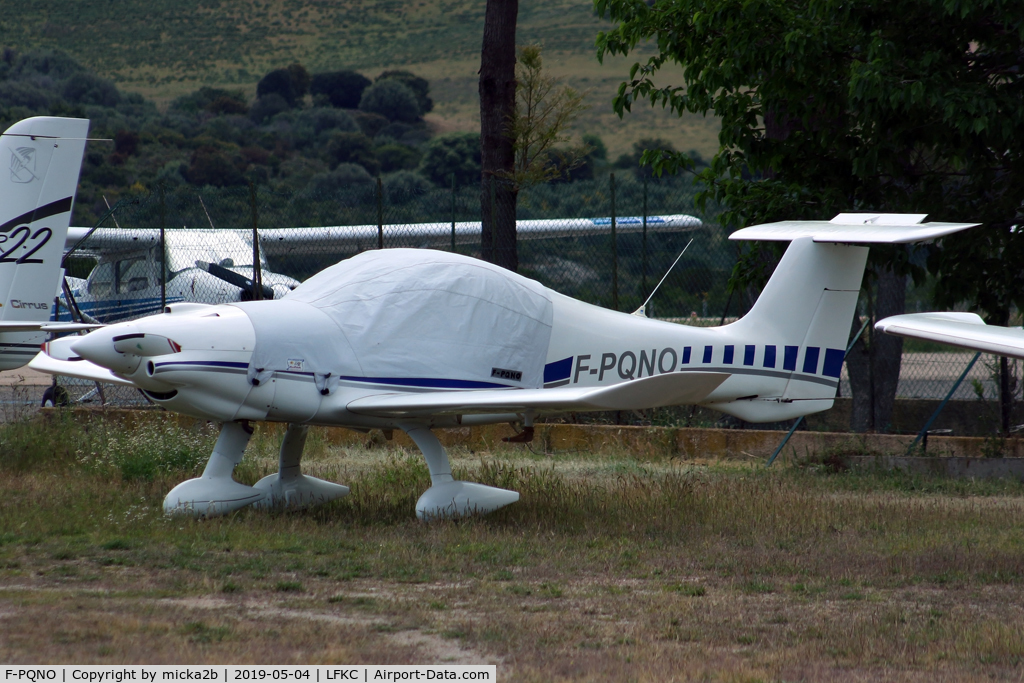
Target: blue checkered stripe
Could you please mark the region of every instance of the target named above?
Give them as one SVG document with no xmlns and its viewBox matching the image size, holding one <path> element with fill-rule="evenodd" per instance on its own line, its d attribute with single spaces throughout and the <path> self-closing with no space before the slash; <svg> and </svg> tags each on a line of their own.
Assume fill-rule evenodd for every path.
<svg viewBox="0 0 1024 683">
<path fill-rule="evenodd" d="M 826 348 L 823 355 L 821 347 L 811 347 L 764 345 L 761 362 L 757 367 L 773 369 L 780 368 L 785 371 L 796 372 L 799 366 L 801 373 L 836 378 L 840 377 L 845 354 L 843 349 Z M 695 348 L 698 353 L 694 354 L 695 347 L 687 346 L 683 348 L 681 365 L 710 365 L 716 362 L 722 365 L 731 365 L 754 366 L 757 357 L 758 345 L 728 345 L 717 347 L 710 345 Z M 699 362 L 695 356 L 699 356 Z"/>
</svg>

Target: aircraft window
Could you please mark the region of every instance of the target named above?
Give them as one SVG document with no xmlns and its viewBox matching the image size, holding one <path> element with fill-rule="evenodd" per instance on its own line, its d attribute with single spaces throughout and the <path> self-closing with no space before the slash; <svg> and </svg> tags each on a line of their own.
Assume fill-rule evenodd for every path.
<svg viewBox="0 0 1024 683">
<path fill-rule="evenodd" d="M 112 295 L 114 291 L 114 264 L 110 262 L 98 264 L 89 279 L 88 290 L 89 294 L 95 297 L 108 297 Z"/>
<path fill-rule="evenodd" d="M 145 258 L 139 258 L 122 260 L 118 262 L 118 289 L 119 293 L 126 293 L 140 291 L 149 287 L 148 266 Z"/>
</svg>

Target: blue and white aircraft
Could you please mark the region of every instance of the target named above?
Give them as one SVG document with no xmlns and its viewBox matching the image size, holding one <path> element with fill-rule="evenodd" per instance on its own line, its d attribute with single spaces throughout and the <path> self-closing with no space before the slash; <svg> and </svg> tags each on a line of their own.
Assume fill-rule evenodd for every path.
<svg viewBox="0 0 1024 683">
<path fill-rule="evenodd" d="M 966 224 L 922 223 L 923 215 L 842 214 L 829 221 L 789 221 L 750 227 L 732 234 L 731 239 L 792 241 L 751 312 L 733 324 L 712 328 L 691 327 L 603 309 L 566 297 L 532 280 L 473 258 L 432 250 L 393 249 L 365 252 L 324 270 L 278 299 L 221 305 L 173 304 L 160 314 L 55 341 L 30 364 L 37 370 L 135 386 L 166 409 L 222 423 L 220 435 L 203 475 L 176 486 L 163 501 L 166 512 L 203 516 L 221 514 L 250 505 L 304 507 L 348 495 L 348 487 L 300 474 L 302 451 L 309 425 L 405 430 L 425 455 L 433 484 L 415 504 L 418 517 L 432 518 L 490 511 L 519 500 L 517 492 L 454 479 L 444 450 L 432 429 L 521 420 L 528 439 L 537 414 L 569 411 L 624 410 L 683 404 L 700 404 L 752 422 L 779 421 L 828 409 L 835 398 L 846 344 L 870 244 L 930 240 L 970 227 Z M 250 488 L 231 478 L 250 438 L 252 421 L 284 422 L 289 425 L 281 447 L 279 470 Z"/>
</svg>

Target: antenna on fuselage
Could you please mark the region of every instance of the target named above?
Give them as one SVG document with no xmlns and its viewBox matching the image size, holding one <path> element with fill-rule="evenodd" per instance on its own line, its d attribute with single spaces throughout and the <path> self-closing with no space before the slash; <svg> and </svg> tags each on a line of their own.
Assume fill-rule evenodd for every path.
<svg viewBox="0 0 1024 683">
<path fill-rule="evenodd" d="M 117 228 L 120 229 L 121 227 L 119 224 L 115 215 L 111 213 L 111 218 L 112 218 Z M 105 195 L 103 195 L 103 199 L 109 211 L 111 207 Z"/>
<path fill-rule="evenodd" d="M 200 195 L 199 200 L 203 208 L 211 228 L 212 229 L 216 229 L 213 223 L 204 201 Z"/>
<path fill-rule="evenodd" d="M 646 317 L 646 306 L 660 287 L 681 258 L 684 253 L 693 242 L 693 238 L 690 240 L 673 263 L 645 301 L 632 315 L 640 317 Z"/>
</svg>

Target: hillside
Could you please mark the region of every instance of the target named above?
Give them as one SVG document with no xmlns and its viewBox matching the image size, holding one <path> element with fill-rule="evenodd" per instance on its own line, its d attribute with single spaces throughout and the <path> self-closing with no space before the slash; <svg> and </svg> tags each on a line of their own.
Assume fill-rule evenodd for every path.
<svg viewBox="0 0 1024 683">
<path fill-rule="evenodd" d="M 324 0 L 236 0 L 228 3 L 209 0 L 123 0 L 116 2 L 75 2 L 71 12 L 67 0 L 0 1 L 0 44 L 21 51 L 39 48 L 61 48 L 98 75 L 113 79 L 120 89 L 144 95 L 162 107 L 202 86 L 229 87 L 254 96 L 256 83 L 267 71 L 299 61 L 311 72 L 353 68 L 372 78 L 386 68 L 400 66 L 430 80 L 436 107 L 426 119 L 439 131 L 472 130 L 477 124 L 476 77 L 485 3 L 478 0 L 423 0 L 415 2 L 352 0 L 331 3 Z M 659 136 L 681 149 L 695 149 L 708 158 L 717 148 L 717 121 L 691 117 L 681 120 L 660 110 L 645 109 L 620 121 L 611 111 L 609 101 L 628 71 L 629 62 L 618 60 L 599 65 L 594 55 L 594 36 L 608 24 L 594 16 L 589 1 L 553 0 L 520 5 L 518 43 L 543 43 L 550 70 L 574 86 L 590 91 L 591 110 L 577 124 L 577 130 L 602 135 L 612 158 L 627 151 L 638 138 Z"/>
</svg>

